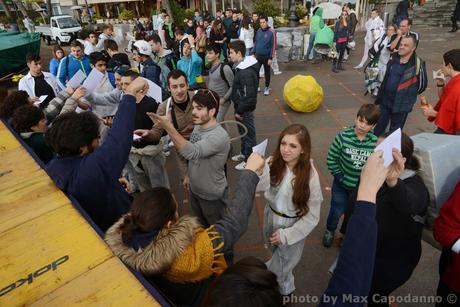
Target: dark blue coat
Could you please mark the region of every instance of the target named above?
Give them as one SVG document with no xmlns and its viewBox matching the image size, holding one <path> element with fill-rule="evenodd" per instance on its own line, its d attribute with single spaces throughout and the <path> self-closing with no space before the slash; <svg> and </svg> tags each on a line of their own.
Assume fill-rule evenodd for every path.
<svg viewBox="0 0 460 307">
<path fill-rule="evenodd" d="M 46 169 L 58 187 L 75 198 L 92 219 L 104 232 L 124 214 L 130 209 L 131 199 L 118 180 L 124 167 L 127 162 L 133 139 L 133 135 L 136 106 L 135 97 L 126 94 L 122 99 L 110 130 L 103 144 L 90 154 L 83 156 L 76 156 L 60 158 L 56 158 L 50 161 Z"/>
</svg>

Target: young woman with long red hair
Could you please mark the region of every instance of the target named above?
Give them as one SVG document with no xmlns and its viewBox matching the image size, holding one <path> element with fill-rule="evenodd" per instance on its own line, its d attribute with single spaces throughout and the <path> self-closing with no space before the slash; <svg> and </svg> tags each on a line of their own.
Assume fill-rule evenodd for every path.
<svg viewBox="0 0 460 307">
<path fill-rule="evenodd" d="M 261 183 L 260 189 L 265 190 L 266 205 L 264 216 L 264 238 L 266 245 L 272 252 L 272 257 L 267 263 L 267 268 L 276 274 L 282 295 L 288 295 L 295 290 L 293 270 L 300 260 L 304 246 L 305 239 L 318 224 L 320 217 L 320 206 L 323 199 L 318 174 L 311 159 L 311 142 L 307 128 L 299 124 L 294 124 L 285 128 L 280 134 L 277 147 L 272 157 L 268 158 L 263 177 L 268 175 L 270 179 L 265 184 Z"/>
</svg>

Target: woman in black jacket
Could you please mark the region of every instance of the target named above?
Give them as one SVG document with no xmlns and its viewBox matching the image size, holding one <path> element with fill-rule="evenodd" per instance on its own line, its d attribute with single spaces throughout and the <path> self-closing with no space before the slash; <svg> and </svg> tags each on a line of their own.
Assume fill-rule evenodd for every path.
<svg viewBox="0 0 460 307">
<path fill-rule="evenodd" d="M 347 47 L 349 32 L 349 27 L 347 21 L 347 15 L 346 11 L 342 11 L 342 14 L 339 19 L 335 24 L 334 39 L 334 43 L 336 48 L 337 54 L 333 61 L 333 65 L 332 72 L 337 73 L 341 70 L 346 70 L 342 66 L 346 45 Z"/>
<path fill-rule="evenodd" d="M 388 306 L 388 296 L 408 280 L 420 260 L 421 254 L 421 238 L 424 225 L 424 218 L 429 202 L 429 196 L 428 191 L 422 179 L 416 172 L 421 168 L 418 159 L 413 156 L 414 146 L 411 138 L 402 132 L 401 145 L 401 153 L 396 153 L 403 156 L 404 165 L 393 163 L 390 167 L 386 181 L 377 194 L 377 212 L 376 216 L 378 227 L 377 247 L 375 259 L 372 285 L 368 298 L 368 306 Z M 351 197 L 349 209 L 353 206 L 355 198 Z M 346 221 L 342 225 L 341 232 L 345 233 Z M 380 140 L 389 135 L 387 132 Z M 350 215 L 348 210 L 346 217 Z"/>
</svg>

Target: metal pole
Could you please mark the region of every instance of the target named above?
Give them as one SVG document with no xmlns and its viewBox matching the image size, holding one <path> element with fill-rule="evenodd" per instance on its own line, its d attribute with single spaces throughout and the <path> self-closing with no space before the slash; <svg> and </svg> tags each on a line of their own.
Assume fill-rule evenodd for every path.
<svg viewBox="0 0 460 307">
<path fill-rule="evenodd" d="M 288 19 L 289 21 L 288 26 L 291 27 L 297 27 L 298 23 L 298 19 L 295 13 L 295 0 L 289 0 L 289 9 L 290 13 Z"/>
</svg>

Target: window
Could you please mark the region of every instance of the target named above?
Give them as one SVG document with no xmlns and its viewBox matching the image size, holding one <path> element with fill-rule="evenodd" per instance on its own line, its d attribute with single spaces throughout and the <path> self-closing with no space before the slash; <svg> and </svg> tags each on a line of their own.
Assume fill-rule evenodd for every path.
<svg viewBox="0 0 460 307">
<path fill-rule="evenodd" d="M 54 20 L 52 20 L 52 27 L 58 27 L 56 21 Z"/>
</svg>

